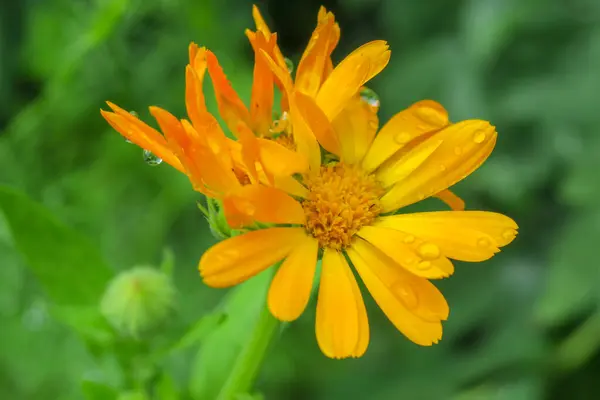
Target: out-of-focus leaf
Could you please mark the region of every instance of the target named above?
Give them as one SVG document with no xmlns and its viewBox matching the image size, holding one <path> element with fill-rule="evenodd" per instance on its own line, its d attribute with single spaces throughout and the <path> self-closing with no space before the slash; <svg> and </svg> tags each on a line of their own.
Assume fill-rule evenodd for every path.
<svg viewBox="0 0 600 400">
<path fill-rule="evenodd" d="M 162 374 L 156 386 L 156 398 L 162 400 L 177 400 L 181 398 L 171 376 L 166 374 Z"/>
<path fill-rule="evenodd" d="M 118 391 L 108 385 L 101 383 L 93 381 L 87 380 L 82 381 L 82 390 L 86 400 L 116 400 L 118 396 Z"/>
<path fill-rule="evenodd" d="M 273 267 L 233 289 L 226 298 L 223 311 L 227 316 L 225 322 L 211 332 L 205 339 L 202 346 L 195 359 L 190 378 L 190 391 L 193 397 L 199 400 L 217 398 L 219 391 L 226 381 L 236 361 L 238 355 L 249 338 L 260 314 L 264 307 L 266 291 L 272 276 Z"/>
<path fill-rule="evenodd" d="M 104 262 L 98 250 L 83 237 L 56 219 L 49 211 L 20 192 L 5 186 L 0 186 L 0 208 L 4 214 L 12 235 L 15 246 L 20 251 L 47 294 L 54 303 L 62 305 L 87 305 L 96 304 L 112 274 L 111 270 Z"/>
<path fill-rule="evenodd" d="M 226 314 L 217 312 L 217 313 L 210 314 L 202 317 L 171 347 L 169 351 L 172 352 L 180 351 L 199 344 L 216 329 L 223 323 L 226 321 L 227 316 Z"/>
<path fill-rule="evenodd" d="M 106 346 L 115 339 L 114 332 L 109 325 L 106 320 L 101 314 L 98 308 L 94 306 L 84 307 L 68 307 L 55 307 L 52 311 L 53 316 L 68 326 L 84 340 L 89 343 L 93 344 Z"/>
</svg>

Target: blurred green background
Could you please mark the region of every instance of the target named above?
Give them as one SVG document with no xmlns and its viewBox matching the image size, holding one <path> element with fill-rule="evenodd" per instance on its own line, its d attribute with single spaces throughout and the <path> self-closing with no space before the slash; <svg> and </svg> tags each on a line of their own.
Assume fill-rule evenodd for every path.
<svg viewBox="0 0 600 400">
<path fill-rule="evenodd" d="M 215 241 L 195 204 L 200 198 L 184 176 L 167 166 L 148 167 L 138 147 L 126 143 L 98 114 L 108 98 L 150 122 L 147 105 L 160 105 L 184 117 L 184 69 L 190 40 L 213 49 L 242 98 L 249 99 L 254 54 L 242 31 L 253 26 L 249 0 L 25 0 L 1 3 L 0 16 L 0 358 L 0 399 L 144 399 L 142 392 L 155 399 L 209 399 L 218 376 L 252 325 L 248 318 L 230 324 L 228 333 L 210 331 L 223 315 L 212 313 L 227 292 L 202 285 L 196 269 L 198 258 Z M 452 311 L 440 345 L 420 349 L 397 332 L 367 295 L 372 338 L 367 354 L 358 360 L 333 361 L 321 355 L 314 337 L 314 305 L 275 342 L 257 379 L 256 389 L 267 399 L 511 399 L 600 399 L 600 266 L 595 258 L 600 240 L 600 2 L 593 0 L 431 0 L 426 2 L 390 0 L 322 0 L 341 24 L 342 38 L 333 58 L 339 60 L 355 47 L 371 39 L 388 39 L 393 53 L 389 66 L 370 85 L 381 96 L 381 121 L 415 101 L 429 97 L 445 104 L 454 121 L 469 118 L 490 119 L 500 133 L 496 150 L 482 168 L 456 188 L 470 208 L 503 212 L 520 224 L 518 239 L 492 260 L 479 264 L 458 263 L 455 276 L 438 284 L 449 300 Z M 166 248 L 174 255 L 175 306 L 166 322 L 136 339 L 118 336 L 98 313 L 99 298 L 113 273 L 139 265 L 160 265 Z M 316 23 L 319 0 L 264 1 L 258 3 L 272 29 L 278 33 L 283 53 L 296 63 Z"/>
</svg>

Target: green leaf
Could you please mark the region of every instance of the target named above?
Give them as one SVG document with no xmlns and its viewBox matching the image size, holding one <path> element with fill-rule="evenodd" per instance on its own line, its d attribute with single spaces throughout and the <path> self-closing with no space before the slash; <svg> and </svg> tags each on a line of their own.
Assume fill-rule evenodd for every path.
<svg viewBox="0 0 600 400">
<path fill-rule="evenodd" d="M 205 339 L 192 367 L 189 390 L 194 399 L 212 399 L 216 398 L 229 376 L 243 347 L 250 338 L 253 330 L 264 307 L 267 289 L 272 277 L 274 268 L 269 268 L 268 270 L 231 290 L 227 296 L 223 307 L 227 318 L 220 326 L 212 331 Z"/>
<path fill-rule="evenodd" d="M 23 256 L 51 300 L 58 305 L 96 305 L 112 273 L 104 262 L 97 248 L 77 232 L 60 222 L 43 206 L 29 199 L 26 195 L 6 186 L 0 186 L 0 209 L 4 214 L 15 246 Z"/>
<path fill-rule="evenodd" d="M 170 348 L 169 352 L 174 352 L 183 350 L 200 343 L 201 342 L 226 320 L 226 314 L 217 312 L 217 313 L 210 314 L 202 317 Z"/>
<path fill-rule="evenodd" d="M 115 400 L 118 396 L 118 392 L 113 388 L 105 384 L 97 382 L 91 381 L 82 381 L 82 390 L 86 400 Z"/>
</svg>

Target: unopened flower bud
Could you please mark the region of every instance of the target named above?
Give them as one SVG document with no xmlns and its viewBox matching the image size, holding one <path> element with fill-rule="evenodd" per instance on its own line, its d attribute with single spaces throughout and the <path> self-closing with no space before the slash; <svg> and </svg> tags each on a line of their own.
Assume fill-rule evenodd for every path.
<svg viewBox="0 0 600 400">
<path fill-rule="evenodd" d="M 119 274 L 110 282 L 103 296 L 101 303 L 101 312 L 114 328 L 124 334 L 135 336 L 152 328 L 162 321 L 169 313 L 173 307 L 175 290 L 169 276 L 162 272 L 151 267 L 140 266 Z"/>
</svg>

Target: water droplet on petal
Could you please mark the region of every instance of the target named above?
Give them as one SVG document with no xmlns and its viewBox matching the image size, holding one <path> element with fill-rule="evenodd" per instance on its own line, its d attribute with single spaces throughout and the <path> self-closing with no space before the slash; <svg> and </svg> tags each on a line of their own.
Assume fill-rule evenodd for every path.
<svg viewBox="0 0 600 400">
<path fill-rule="evenodd" d="M 129 111 L 129 113 L 133 116 L 137 118 L 139 118 L 139 116 L 137 112 L 135 111 Z"/>
<path fill-rule="evenodd" d="M 420 261 L 416 268 L 422 271 L 427 270 L 430 268 L 431 268 L 432 264 L 431 262 L 427 260 L 422 260 L 424 261 Z"/>
<path fill-rule="evenodd" d="M 418 306 L 419 302 L 417 294 L 415 290 L 411 286 L 404 283 L 395 283 L 392 288 L 393 291 L 408 309 L 414 309 Z"/>
<path fill-rule="evenodd" d="M 430 107 L 418 107 L 415 111 L 415 115 L 423 121 L 428 124 L 435 126 L 443 126 L 447 124 L 447 121 L 443 114 L 436 110 Z"/>
<path fill-rule="evenodd" d="M 360 96 L 362 100 L 371 106 L 377 108 L 379 108 L 380 104 L 380 101 L 378 96 L 373 90 L 366 87 L 363 87 L 360 91 Z"/>
<path fill-rule="evenodd" d="M 411 140 L 411 136 L 409 133 L 405 132 L 401 132 L 394 135 L 394 141 L 398 144 L 403 145 L 407 143 Z"/>
<path fill-rule="evenodd" d="M 403 239 L 404 243 L 409 244 L 413 243 L 415 241 L 415 237 L 412 235 L 408 235 Z"/>
<path fill-rule="evenodd" d="M 446 171 L 447 167 L 445 165 L 441 164 L 440 167 L 440 171 L 442 172 Z"/>
<path fill-rule="evenodd" d="M 143 158 L 146 163 L 151 166 L 156 166 L 162 163 L 162 159 L 158 157 L 148 150 L 143 149 Z"/>
<path fill-rule="evenodd" d="M 516 235 L 516 231 L 513 229 L 508 229 L 503 232 L 502 237 L 507 240 L 509 240 L 513 239 Z"/>
<path fill-rule="evenodd" d="M 488 238 L 482 237 L 477 241 L 477 245 L 480 247 L 485 248 L 490 247 L 490 241 Z"/>
<path fill-rule="evenodd" d="M 473 136 L 473 141 L 478 144 L 479 144 L 485 141 L 486 137 L 486 135 L 485 131 L 476 131 Z"/>
<path fill-rule="evenodd" d="M 290 74 L 294 71 L 294 65 L 292 61 L 288 58 L 284 58 L 284 59 L 287 69 Z"/>
<path fill-rule="evenodd" d="M 426 260 L 432 260 L 438 258 L 440 255 L 440 248 L 436 245 L 432 243 L 424 243 L 419 246 L 418 251 L 422 258 Z"/>
</svg>

